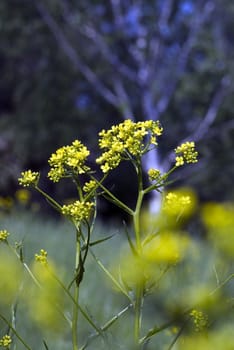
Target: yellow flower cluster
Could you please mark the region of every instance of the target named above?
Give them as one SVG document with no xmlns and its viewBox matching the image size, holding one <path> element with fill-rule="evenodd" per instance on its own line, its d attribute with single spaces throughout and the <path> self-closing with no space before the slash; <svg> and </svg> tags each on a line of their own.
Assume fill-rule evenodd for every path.
<svg viewBox="0 0 234 350">
<path fill-rule="evenodd" d="M 8 236 L 9 236 L 9 232 L 6 230 L 0 230 L 0 243 L 2 241 L 6 241 Z"/>
<path fill-rule="evenodd" d="M 184 235 L 180 235 L 173 232 L 164 232 L 159 235 L 145 247 L 143 254 L 145 259 L 151 262 L 160 263 L 166 263 L 170 264 L 176 263 L 183 258 L 184 254 L 189 242 L 188 237 Z"/>
<path fill-rule="evenodd" d="M 4 335 L 0 340 L 0 346 L 5 347 L 9 347 L 9 346 L 12 342 L 12 340 L 10 336 L 8 335 Z"/>
<path fill-rule="evenodd" d="M 202 214 L 202 218 L 206 228 L 208 236 L 213 245 L 225 254 L 225 257 L 230 256 L 233 260 L 234 252 L 234 204 L 230 203 L 208 203 L 203 206 Z"/>
<path fill-rule="evenodd" d="M 128 159 L 132 157 L 137 157 L 143 155 L 147 151 L 150 144 L 157 145 L 157 136 L 161 135 L 163 130 L 158 121 L 154 121 L 150 120 L 143 122 L 134 122 L 128 119 L 121 123 L 117 125 L 112 126 L 110 130 L 102 130 L 99 134 L 100 138 L 99 141 L 99 145 L 101 149 L 105 150 L 103 154 L 98 158 L 97 158 L 96 162 L 101 165 L 101 170 L 105 173 L 117 167 L 122 160 Z"/>
<path fill-rule="evenodd" d="M 70 146 L 65 146 L 60 148 L 53 154 L 51 156 L 49 160 L 49 164 L 51 168 L 47 176 L 54 182 L 58 182 L 61 178 L 69 176 L 73 174 L 81 174 L 89 170 L 89 167 L 85 166 L 85 162 L 90 153 L 86 146 L 83 145 L 79 140 L 75 140 Z"/>
<path fill-rule="evenodd" d="M 41 249 L 40 252 L 40 254 L 35 254 L 35 260 L 39 262 L 43 265 L 46 265 L 47 263 L 47 251 L 46 251 L 43 249 Z"/>
<path fill-rule="evenodd" d="M 37 172 L 33 172 L 30 170 L 29 170 L 22 172 L 21 175 L 23 177 L 19 178 L 19 184 L 25 187 L 36 185 L 38 181 L 39 177 L 39 173 Z"/>
<path fill-rule="evenodd" d="M 161 175 L 160 171 L 158 169 L 154 169 L 152 168 L 148 170 L 148 174 L 149 178 L 150 181 L 154 181 L 159 179 Z"/>
<path fill-rule="evenodd" d="M 62 210 L 62 214 L 69 216 L 79 222 L 85 220 L 87 220 L 89 217 L 92 209 L 94 205 L 94 203 L 90 202 L 85 202 L 75 201 L 74 203 L 66 205 L 63 205 Z"/>
<path fill-rule="evenodd" d="M 191 317 L 192 317 L 195 328 L 195 330 L 199 332 L 200 331 L 204 330 L 204 328 L 206 328 L 208 324 L 208 317 L 203 312 L 196 309 L 193 309 L 190 313 Z"/>
<path fill-rule="evenodd" d="M 90 180 L 90 181 L 85 183 L 83 187 L 84 192 L 90 192 L 95 189 L 96 185 L 96 182 L 94 180 Z"/>
<path fill-rule="evenodd" d="M 193 142 L 186 142 L 182 144 L 175 149 L 175 154 L 179 156 L 176 156 L 176 166 L 181 166 L 185 163 L 196 163 L 197 161 L 198 152 L 196 151 L 195 150 L 195 143 Z"/>
<path fill-rule="evenodd" d="M 186 211 L 190 209 L 192 203 L 190 195 L 186 195 L 179 193 L 173 192 L 169 192 L 166 196 L 163 205 L 163 211 L 167 214 L 171 216 L 175 216 L 180 214 L 182 213 L 186 213 Z"/>
</svg>

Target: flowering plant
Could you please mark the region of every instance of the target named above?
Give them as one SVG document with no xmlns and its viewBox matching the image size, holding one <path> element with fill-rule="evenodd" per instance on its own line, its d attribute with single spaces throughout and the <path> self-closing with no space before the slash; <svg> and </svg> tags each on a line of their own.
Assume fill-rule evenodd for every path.
<svg viewBox="0 0 234 350">
<path fill-rule="evenodd" d="M 34 283 L 34 287 L 28 292 L 30 296 L 27 300 L 38 324 L 44 324 L 49 329 L 61 330 L 60 319 L 66 320 L 71 330 L 72 350 L 83 350 L 88 348 L 94 338 L 101 337 L 105 343 L 105 332 L 110 329 L 119 318 L 129 310 L 133 310 L 134 316 L 133 325 L 129 326 L 132 331 L 132 345 L 135 350 L 146 349 L 147 345 L 152 338 L 160 332 L 172 326 L 174 321 L 182 317 L 194 318 L 196 327 L 206 327 L 206 318 L 201 311 L 188 307 L 184 313 L 160 326 L 154 326 L 147 330 L 144 324 L 144 302 L 152 292 L 169 269 L 172 269 L 185 259 L 190 246 L 190 239 L 180 228 L 180 222 L 188 217 L 195 207 L 195 199 L 192 193 L 179 191 L 162 195 L 162 204 L 160 214 L 152 216 L 144 210 L 145 198 L 147 194 L 153 191 L 162 192 L 168 180 L 169 175 L 185 163 L 196 163 L 198 155 L 194 142 L 187 142 L 175 148 L 175 164 L 167 173 L 163 174 L 157 169 L 148 169 L 148 184 L 143 181 L 142 159 L 146 153 L 151 151 L 158 145 L 158 139 L 163 131 L 160 123 L 150 120 L 134 123 L 130 119 L 100 132 L 99 144 L 102 154 L 95 160 L 100 167 L 102 175 L 98 177 L 88 163 L 89 150 L 80 141 L 76 140 L 70 145 L 58 149 L 49 159 L 50 170 L 47 177 L 56 184 L 63 178 L 70 178 L 74 183 L 77 189 L 78 198 L 71 204 L 60 204 L 39 186 L 40 174 L 29 170 L 22 172 L 19 182 L 24 187 L 30 186 L 36 190 L 63 216 L 73 224 L 75 231 L 75 248 L 74 269 L 70 284 L 66 286 L 44 248 L 36 254 L 33 266 L 29 267 L 25 261 L 21 247 L 10 245 L 9 240 L 9 233 L 5 230 L 0 231 L 0 242 L 6 243 L 14 252 L 17 258 Z M 80 291 L 85 275 L 86 259 L 90 255 L 111 282 L 114 288 L 120 292 L 128 302 L 128 306 L 115 315 L 101 327 L 93 317 L 80 303 Z M 122 256 L 120 260 L 108 268 L 98 259 L 95 253 L 95 246 L 111 238 L 107 236 L 98 240 L 93 239 L 97 209 L 97 196 L 104 196 L 129 215 L 131 230 L 125 225 L 124 231 L 126 235 L 126 245 L 122 250 Z M 135 170 L 138 189 L 135 207 L 131 208 L 118 198 L 105 186 L 105 181 L 111 171 L 117 167 L 123 161 L 127 161 L 132 164 Z M 82 315 L 93 331 L 82 345 L 79 336 L 79 313 Z M 18 333 L 14 325 L 1 316 L 8 325 L 11 331 L 26 349 L 32 349 Z M 0 341 L 0 345 L 8 349 L 12 342 L 11 338 L 7 333 Z M 72 313 L 68 313 L 64 295 L 68 298 L 72 306 Z M 18 275 L 17 281 L 22 274 L 22 270 Z M 44 342 L 45 348 L 49 346 Z"/>
</svg>

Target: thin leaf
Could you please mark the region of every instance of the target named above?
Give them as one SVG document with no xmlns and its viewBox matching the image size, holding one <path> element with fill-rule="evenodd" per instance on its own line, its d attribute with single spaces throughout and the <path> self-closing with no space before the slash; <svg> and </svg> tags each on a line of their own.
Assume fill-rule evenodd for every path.
<svg viewBox="0 0 234 350">
<path fill-rule="evenodd" d="M 44 345 L 46 350 L 49 350 L 49 348 L 45 340 L 43 338 L 43 343 Z"/>
<path fill-rule="evenodd" d="M 89 246 L 93 246 L 108 240 L 112 238 L 112 237 L 116 235 L 116 233 L 113 234 L 98 240 L 90 242 L 89 245 Z M 87 246 L 87 244 L 85 244 L 82 248 L 81 250 L 85 250 Z"/>
</svg>

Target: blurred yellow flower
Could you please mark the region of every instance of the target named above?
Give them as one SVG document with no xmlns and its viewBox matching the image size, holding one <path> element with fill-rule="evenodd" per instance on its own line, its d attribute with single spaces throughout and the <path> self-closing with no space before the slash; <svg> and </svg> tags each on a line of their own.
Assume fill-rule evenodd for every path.
<svg viewBox="0 0 234 350">
<path fill-rule="evenodd" d="M 159 234 L 144 247 L 143 254 L 144 258 L 148 261 L 156 263 L 165 263 L 172 264 L 177 262 L 182 259 L 188 246 L 189 238 L 183 234 L 167 231 L 169 232 L 163 232 Z"/>
<path fill-rule="evenodd" d="M 208 236 L 211 242 L 219 249 L 224 253 L 231 257 L 234 257 L 234 205 L 230 203 L 225 203 L 221 204 L 215 203 L 208 203 L 202 207 L 202 215 L 203 221 L 208 231 Z"/>
<path fill-rule="evenodd" d="M 25 189 L 20 189 L 15 192 L 15 197 L 19 203 L 23 204 L 24 205 L 28 203 L 31 197 L 31 195 L 30 191 L 29 191 Z"/>
</svg>

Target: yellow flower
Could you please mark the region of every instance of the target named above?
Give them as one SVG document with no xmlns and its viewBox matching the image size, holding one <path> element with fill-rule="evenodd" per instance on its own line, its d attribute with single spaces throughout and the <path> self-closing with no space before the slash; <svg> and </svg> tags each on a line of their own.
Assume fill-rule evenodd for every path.
<svg viewBox="0 0 234 350">
<path fill-rule="evenodd" d="M 91 169 L 85 165 L 86 160 L 90 153 L 86 146 L 85 146 L 78 140 L 74 140 L 71 146 L 65 146 L 59 149 L 53 154 L 51 156 L 49 160 L 49 164 L 51 168 L 47 176 L 54 182 L 58 182 L 61 178 L 75 175 L 84 173 Z"/>
<path fill-rule="evenodd" d="M 47 265 L 47 251 L 46 251 L 43 249 L 41 249 L 40 252 L 40 254 L 35 254 L 35 260 L 39 262 L 43 265 Z"/>
<path fill-rule="evenodd" d="M 144 249 L 143 255 L 146 260 L 151 262 L 158 263 L 167 263 L 172 264 L 177 262 L 183 258 L 186 249 L 189 241 L 187 236 L 173 232 L 164 232 L 154 238 Z"/>
<path fill-rule="evenodd" d="M 204 223 L 206 227 L 208 232 L 208 236 L 211 242 L 217 247 L 226 255 L 233 258 L 234 254 L 234 203 L 221 203 L 223 204 L 216 203 L 208 203 L 203 206 L 202 217 Z"/>
<path fill-rule="evenodd" d="M 159 180 L 161 175 L 160 171 L 158 169 L 154 169 L 152 168 L 148 170 L 148 174 L 149 178 L 150 181 Z"/>
<path fill-rule="evenodd" d="M 179 218 L 185 218 L 192 214 L 194 212 L 196 205 L 196 198 L 194 194 L 191 190 L 187 189 L 183 189 L 179 190 L 176 190 L 172 192 L 168 192 L 165 197 L 163 201 L 163 204 L 162 209 L 164 213 L 168 217 L 178 221 Z"/>
<path fill-rule="evenodd" d="M 204 330 L 204 328 L 206 328 L 208 324 L 208 317 L 203 312 L 196 309 L 193 309 L 190 313 L 191 317 L 192 317 L 195 328 L 196 331 L 198 332 Z"/>
<path fill-rule="evenodd" d="M 29 191 L 25 189 L 20 189 L 15 192 L 15 196 L 19 203 L 23 204 L 27 204 L 29 202 L 31 195 Z"/>
<path fill-rule="evenodd" d="M 0 243 L 2 241 L 6 241 L 8 236 L 9 236 L 9 232 L 6 230 L 0 230 Z"/>
<path fill-rule="evenodd" d="M 92 202 L 85 202 L 75 201 L 74 203 L 66 205 L 63 205 L 62 210 L 62 214 L 69 216 L 79 222 L 80 221 L 87 220 L 89 217 L 91 213 L 94 203 Z"/>
<path fill-rule="evenodd" d="M 199 152 L 195 151 L 195 143 L 193 142 L 187 142 L 183 143 L 175 149 L 175 154 L 179 156 L 176 157 L 176 166 L 180 166 L 184 164 L 185 163 L 195 163 L 199 160 L 197 160 L 198 153 Z"/>
<path fill-rule="evenodd" d="M 90 181 L 85 183 L 83 188 L 84 192 L 90 192 L 95 189 L 96 185 L 96 182 L 94 180 L 90 180 Z"/>
<path fill-rule="evenodd" d="M 19 184 L 25 187 L 32 186 L 33 186 L 37 185 L 39 178 L 39 173 L 37 172 L 33 172 L 30 170 L 29 170 L 22 172 L 21 175 L 23 177 L 19 178 Z"/>
<path fill-rule="evenodd" d="M 176 167 L 184 165 L 184 160 L 182 156 L 178 156 L 174 159 L 176 159 L 176 164 L 174 165 L 178 166 Z"/>
<path fill-rule="evenodd" d="M 4 335 L 0 340 L 0 346 L 5 347 L 9 347 L 9 346 L 12 342 L 12 340 L 10 336 L 8 335 Z"/>
<path fill-rule="evenodd" d="M 117 167 L 122 160 L 132 159 L 132 158 L 141 156 L 148 151 L 150 144 L 157 145 L 157 137 L 161 135 L 163 130 L 158 121 L 154 121 L 150 120 L 143 122 L 134 122 L 128 119 L 121 123 L 117 125 L 112 126 L 110 130 L 102 130 L 99 134 L 100 138 L 99 143 L 100 148 L 104 150 L 101 156 L 96 159 L 96 162 L 101 165 L 101 170 L 105 173 Z"/>
</svg>

